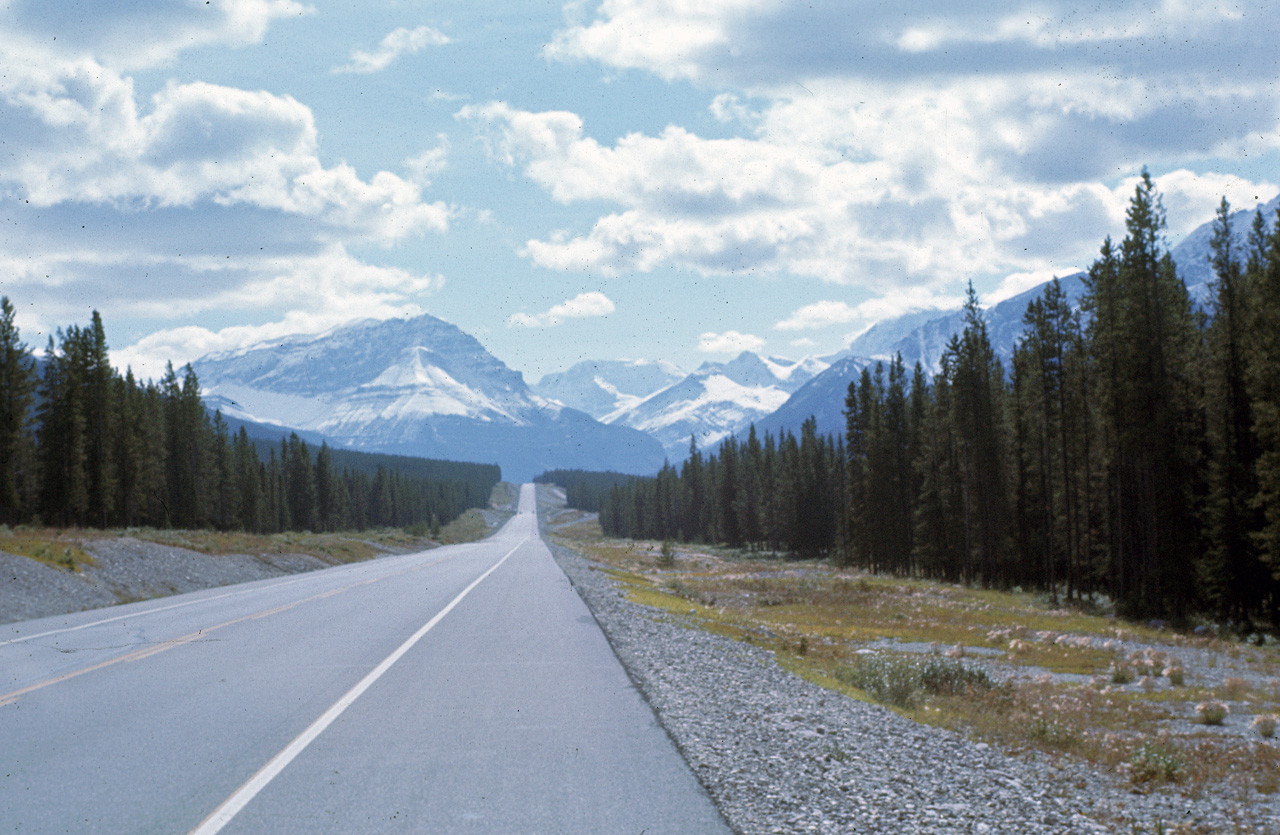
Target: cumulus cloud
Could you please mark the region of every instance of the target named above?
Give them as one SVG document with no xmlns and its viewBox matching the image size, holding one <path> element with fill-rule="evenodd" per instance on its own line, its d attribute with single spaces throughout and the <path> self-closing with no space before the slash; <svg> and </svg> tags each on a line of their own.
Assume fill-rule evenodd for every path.
<svg viewBox="0 0 1280 835">
<path fill-rule="evenodd" d="M 702 333 L 699 339 L 698 350 L 705 353 L 726 354 L 736 354 L 746 351 L 757 352 L 763 349 L 766 343 L 764 339 L 751 334 L 745 334 L 734 330 L 730 330 L 722 333 L 708 332 Z"/>
<path fill-rule="evenodd" d="M 35 2 L 11 2 L 0 5 L 0 28 L 6 32 L 6 40 L 43 44 L 56 39 L 66 54 L 93 54 L 106 65 L 117 69 L 130 70 L 158 66 L 172 61 L 181 50 L 212 45 L 239 46 L 260 42 L 273 21 L 313 13 L 312 7 L 292 0 L 213 0 L 207 3 L 97 3 L 89 15 L 79 3 L 66 0 L 39 0 Z"/>
<path fill-rule="evenodd" d="M 414 54 L 429 46 L 438 46 L 450 43 L 451 39 L 441 32 L 428 26 L 421 26 L 414 28 L 398 28 L 386 35 L 374 51 L 353 50 L 350 63 L 333 68 L 334 73 L 356 73 L 365 74 L 377 72 L 384 69 L 401 56 Z"/>
<path fill-rule="evenodd" d="M 822 301 L 801 307 L 785 319 L 773 325 L 777 330 L 801 330 L 816 329 L 838 324 L 845 324 L 858 320 L 861 316 L 856 307 L 842 301 Z"/>
<path fill-rule="evenodd" d="M 612 70 L 638 70 L 715 89 L 710 114 L 747 135 L 707 140 L 674 125 L 655 135 L 629 134 L 609 144 L 590 137 L 575 113 L 526 113 L 502 104 L 467 107 L 459 115 L 479 126 L 497 159 L 518 167 L 559 202 L 606 200 L 619 206 L 586 229 L 526 242 L 522 253 L 543 266 L 614 274 L 672 265 L 710 274 L 762 270 L 807 275 L 883 293 L 895 286 L 943 287 L 980 271 L 994 275 L 1066 273 L 1120 225 L 1131 189 L 1104 186 L 1149 164 L 1167 169 L 1280 147 L 1280 87 L 1275 86 L 1272 43 L 1280 32 L 1280 20 L 1267 0 L 1208 5 L 1164 0 L 1157 11 L 1135 0 L 1085 10 L 1069 3 L 1002 0 L 982 5 L 910 3 L 852 7 L 836 0 L 708 0 L 696 4 L 666 0 L 604 0 L 591 18 L 565 26 L 544 50 L 551 60 L 592 60 Z M 1275 185 L 1186 173 L 1161 177 L 1173 236 L 1207 219 L 1221 194 L 1268 197 Z"/>
<path fill-rule="evenodd" d="M 149 294 L 133 301 L 113 304 L 114 308 L 134 315 L 165 317 L 228 309 L 289 310 L 283 317 L 262 324 L 235 326 L 216 331 L 191 325 L 160 330 L 128 346 L 112 351 L 112 361 L 119 367 L 131 366 L 139 377 L 158 377 L 170 359 L 177 366 L 215 351 L 230 350 L 292 333 L 317 333 L 357 318 L 386 318 L 423 313 L 420 301 L 443 286 L 444 278 L 437 274 L 418 274 L 402 269 L 369 265 L 353 257 L 338 244 L 314 255 L 285 260 L 267 259 L 254 265 L 242 281 L 229 281 L 220 293 L 214 288 L 229 277 L 214 274 L 213 287 L 193 287 L 189 294 L 162 298 Z"/>
<path fill-rule="evenodd" d="M 858 323 L 866 325 L 882 320 L 917 311 L 949 309 L 959 304 L 961 299 L 955 296 L 934 294 L 927 289 L 917 287 L 898 290 L 888 295 L 867 299 L 855 305 L 842 301 L 825 300 L 801 307 L 773 326 L 778 330 L 814 330 L 839 325 Z"/>
<path fill-rule="evenodd" d="M 0 79 L 0 119 L 6 126 L 6 154 L 0 157 L 0 191 L 8 196 L 5 225 L 0 230 L 0 261 L 19 266 L 9 273 L 6 289 L 13 295 L 40 299 L 52 310 L 62 310 L 84 298 L 117 311 L 139 309 L 139 295 L 122 274 L 147 282 L 149 296 L 173 300 L 162 316 L 187 308 L 188 300 L 222 298 L 279 273 L 280 265 L 326 258 L 349 243 L 392 244 L 409 236 L 447 229 L 452 211 L 442 203 L 424 200 L 421 183 L 384 171 L 362 179 L 349 164 L 322 165 L 311 109 L 290 97 L 199 82 L 165 84 L 143 107 L 137 100 L 131 79 L 91 58 L 17 46 L 7 40 L 0 49 L 8 70 Z"/>
<path fill-rule="evenodd" d="M 628 134 L 609 147 L 586 135 L 581 120 L 572 112 L 523 112 L 502 103 L 467 106 L 457 116 L 479 129 L 496 160 L 518 167 L 559 202 L 611 201 L 623 210 L 601 216 L 588 232 L 564 233 L 527 241 L 520 252 L 542 266 L 615 275 L 673 265 L 708 274 L 787 272 L 883 292 L 905 286 L 939 286 L 971 275 L 975 264 L 993 272 L 1052 271 L 1074 263 L 1121 222 L 1130 188 L 1110 189 L 1099 183 L 1035 184 L 997 175 L 971 152 L 972 130 L 947 142 L 927 117 L 910 126 L 906 139 L 893 139 L 894 128 L 870 114 L 860 123 L 862 136 L 881 137 L 893 153 L 871 158 L 863 150 L 834 153 L 852 141 L 839 130 L 839 109 L 828 98 L 821 104 L 777 106 L 759 138 L 707 139 L 672 125 L 658 135 Z M 1168 178 L 1168 188 L 1182 190 L 1179 178 Z M 1205 201 L 1203 217 L 1212 212 L 1212 201 Z"/>
<path fill-rule="evenodd" d="M 507 322 L 511 326 L 534 327 L 550 327 L 558 325 L 570 319 L 590 318 L 606 316 L 614 312 L 617 307 L 603 292 L 593 291 L 579 294 L 571 299 L 553 306 L 547 312 L 532 315 L 522 312 L 512 315 Z"/>
</svg>

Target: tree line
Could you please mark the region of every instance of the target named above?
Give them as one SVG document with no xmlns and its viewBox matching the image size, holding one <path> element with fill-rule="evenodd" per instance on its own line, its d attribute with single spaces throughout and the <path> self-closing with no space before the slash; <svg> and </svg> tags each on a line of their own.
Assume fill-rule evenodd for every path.
<svg viewBox="0 0 1280 835">
<path fill-rule="evenodd" d="M 1280 626 L 1280 220 L 1255 215 L 1242 252 L 1225 198 L 1217 211 L 1212 242 L 1213 292 L 1205 311 L 1196 308 L 1163 243 L 1164 211 L 1152 180 L 1145 172 L 1126 211 L 1126 236 L 1117 246 L 1108 237 L 1088 272 L 1083 296 L 1074 307 L 1056 279 L 1026 309 L 1025 330 L 1006 369 L 993 351 L 976 295 L 969 287 L 963 330 L 948 342 L 937 373 L 929 377 L 918 363 L 910 373 L 899 358 L 867 368 L 847 388 L 844 438 L 818 438 L 810 421 L 799 437 L 727 439 L 712 456 L 694 450 L 678 471 L 668 464 L 657 477 L 613 485 L 599 495 L 601 524 L 609 535 L 715 542 L 801 554 L 824 554 L 871 570 L 987 586 L 1037 588 L 1073 600 L 1106 596 L 1130 616 L 1182 618 L 1201 611 L 1244 626 L 1260 619 Z"/>
<path fill-rule="evenodd" d="M 233 434 L 219 411 L 211 416 L 202 403 L 197 375 L 188 364 L 179 375 L 170 363 L 160 381 L 139 382 L 129 369 L 123 376 L 110 365 L 102 319 L 95 310 L 90 326 L 60 329 L 50 338 L 40 366 L 16 327 L 14 305 L 0 297 L 0 524 L 30 523 L 63 526 L 201 528 L 269 533 L 289 530 L 332 531 L 377 527 L 446 524 L 468 508 L 485 506 L 501 472 L 496 465 L 420 461 L 332 450 L 324 443 L 315 451 L 294 433 L 277 444 L 251 440 L 243 426 Z M 335 455 L 345 463 L 335 467 Z"/>
</svg>

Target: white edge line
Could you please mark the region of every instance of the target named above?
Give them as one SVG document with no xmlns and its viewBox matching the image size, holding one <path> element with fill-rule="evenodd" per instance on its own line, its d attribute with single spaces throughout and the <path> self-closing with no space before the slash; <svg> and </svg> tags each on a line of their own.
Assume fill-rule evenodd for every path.
<svg viewBox="0 0 1280 835">
<path fill-rule="evenodd" d="M 477 586 L 495 571 L 517 550 L 530 540 L 526 538 L 514 547 L 501 559 L 476 579 L 326 711 L 203 820 L 189 835 L 213 835 L 223 828 L 295 758 L 393 665 L 436 625 Z"/>
</svg>

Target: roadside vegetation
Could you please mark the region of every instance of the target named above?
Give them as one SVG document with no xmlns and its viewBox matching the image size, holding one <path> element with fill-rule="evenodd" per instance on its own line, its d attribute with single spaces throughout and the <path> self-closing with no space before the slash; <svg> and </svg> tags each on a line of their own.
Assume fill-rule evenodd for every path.
<svg viewBox="0 0 1280 835">
<path fill-rule="evenodd" d="M 57 528 L 26 525 L 0 525 L 0 552 L 31 558 L 63 570 L 79 572 L 96 564 L 91 553 L 94 541 L 122 537 L 214 555 L 248 554 L 261 556 L 293 554 L 311 556 L 333 564 L 356 562 L 391 553 L 404 553 L 483 539 L 514 514 L 519 489 L 503 481 L 492 488 L 488 510 L 469 509 L 446 525 L 417 522 L 402 528 L 384 527 L 348 532 L 290 531 L 268 534 L 233 531 L 139 527 L 102 529 L 90 528 Z"/>
<path fill-rule="evenodd" d="M 1280 787 L 1280 750 L 1273 736 L 1280 707 L 1280 655 L 1273 641 L 1260 646 L 1210 633 L 1198 635 L 1127 622 L 1102 609 L 1056 605 L 1043 593 L 975 589 L 942 582 L 877 575 L 823 561 L 779 561 L 732 549 L 605 538 L 597 522 L 589 520 L 555 530 L 553 537 L 598 562 L 632 601 L 656 607 L 683 623 L 773 650 L 780 665 L 818 684 L 856 698 L 880 703 L 916 721 L 956 730 L 1011 752 L 1074 761 L 1120 777 L 1135 791 L 1275 793 Z"/>
</svg>

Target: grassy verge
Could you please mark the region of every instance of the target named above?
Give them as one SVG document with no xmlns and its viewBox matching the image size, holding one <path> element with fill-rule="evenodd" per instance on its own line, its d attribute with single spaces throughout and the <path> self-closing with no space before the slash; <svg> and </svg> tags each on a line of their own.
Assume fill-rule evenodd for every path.
<svg viewBox="0 0 1280 835">
<path fill-rule="evenodd" d="M 968 589 L 932 582 L 870 575 L 820 562 L 788 562 L 710 548 L 677 546 L 674 563 L 663 555 L 661 543 L 604 539 L 597 523 L 587 522 L 558 530 L 554 537 L 602 564 L 631 600 L 667 611 L 677 621 L 771 649 L 782 666 L 819 685 L 884 705 L 917 721 L 960 731 L 1012 751 L 1032 751 L 1088 763 L 1100 770 L 1123 775 L 1137 792 L 1172 783 L 1182 792 L 1243 790 L 1273 793 L 1280 789 L 1280 750 L 1274 740 L 1248 730 L 1246 716 L 1280 713 L 1280 691 L 1274 678 L 1280 659 L 1275 650 L 1171 633 L 1055 606 L 1031 594 Z M 1220 701 L 1231 704 L 1233 734 L 1205 722 L 1198 706 Z M 1203 658 L 1205 669 L 1187 667 L 1187 658 Z M 1222 678 L 1223 667 L 1241 669 L 1242 675 Z"/>
<path fill-rule="evenodd" d="M 66 536 L 62 532 L 49 529 L 32 529 L 20 528 L 16 531 L 4 526 L 0 526 L 0 551 L 33 559 L 64 570 L 79 571 L 83 566 L 95 564 L 93 558 L 82 548 L 78 542 Z"/>
<path fill-rule="evenodd" d="M 94 564 L 93 558 L 84 548 L 92 541 L 126 536 L 152 543 L 186 549 L 211 555 L 247 554 L 262 555 L 305 554 L 333 564 L 361 561 L 389 552 L 406 552 L 431 547 L 434 543 L 422 537 L 413 536 L 400 529 L 383 529 L 360 532 L 328 533 L 291 532 L 263 535 L 240 532 L 138 528 L 102 530 L 38 528 L 19 527 L 13 530 L 0 528 L 0 550 L 36 559 L 61 568 L 77 571 Z"/>
</svg>

